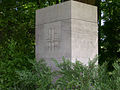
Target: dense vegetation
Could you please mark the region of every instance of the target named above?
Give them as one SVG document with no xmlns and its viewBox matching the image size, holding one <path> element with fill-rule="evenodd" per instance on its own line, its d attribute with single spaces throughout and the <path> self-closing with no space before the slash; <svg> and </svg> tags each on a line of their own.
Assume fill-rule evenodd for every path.
<svg viewBox="0 0 120 90">
<path fill-rule="evenodd" d="M 100 9 L 103 14 L 99 19 L 101 22 L 101 19 L 104 20 L 104 25 L 100 26 L 102 25 L 99 25 L 99 33 L 100 35 L 99 40 L 100 38 L 99 43 L 100 47 L 99 50 L 100 58 L 99 63 L 102 64 L 106 61 L 108 62 L 108 70 L 111 71 L 114 69 L 112 66 L 113 63 L 117 61 L 120 62 L 120 0 L 105 0 L 103 3 L 102 1 L 100 5 Z"/>
<path fill-rule="evenodd" d="M 1 89 L 6 90 L 50 90 L 48 89 L 53 90 L 119 90 L 120 86 L 120 68 L 118 64 L 116 63 L 113 65 L 115 69 L 112 73 L 108 73 L 106 67 L 107 63 L 105 63 L 101 66 L 94 65 L 96 64 L 97 59 L 94 59 L 91 63 L 90 61 L 88 66 L 82 65 L 78 60 L 76 63 L 72 63 L 68 60 L 65 60 L 63 57 L 63 63 L 59 64 L 54 60 L 56 62 L 56 66 L 60 69 L 57 71 L 53 72 L 52 73 L 50 68 L 46 66 L 46 64 L 43 59 L 38 62 L 32 61 L 30 60 L 29 62 L 31 63 L 32 69 L 28 69 L 19 71 L 16 71 L 17 77 L 17 81 L 11 81 L 14 83 L 13 86 L 9 86 L 5 87 L 1 83 Z M 56 80 L 55 78 L 57 77 L 58 79 Z"/>
<path fill-rule="evenodd" d="M 99 61 L 100 67 L 96 67 L 93 63 L 92 66 L 84 66 L 79 63 L 81 62 L 76 62 L 76 64 L 70 64 L 72 63 L 70 62 L 64 61 L 64 63 L 60 65 L 58 65 L 61 71 L 52 73 L 49 67 L 48 68 L 42 60 L 38 63 L 35 62 L 35 50 L 34 52 L 35 44 L 35 13 L 36 9 L 38 9 L 61 2 L 61 0 L 6 0 L 2 0 L 2 2 L 0 2 L 0 89 L 5 90 L 36 90 L 36 89 L 40 90 L 56 88 L 67 88 L 69 89 L 78 88 L 86 90 L 92 88 L 92 90 L 96 89 L 100 90 L 104 89 L 105 90 L 116 90 L 119 88 L 120 84 L 120 76 L 119 78 L 120 72 L 119 66 L 120 58 L 120 1 L 118 0 L 104 0 L 104 2 L 100 2 L 100 0 L 98 0 L 99 2 L 97 3 L 99 7 L 99 55 L 100 53 Z M 56 74 L 60 74 L 61 76 L 55 84 L 52 83 L 53 77 Z M 104 23 L 101 27 L 101 20 L 104 20 Z M 111 73 L 107 71 L 112 71 L 112 73 Z M 102 17 L 101 13 L 103 13 Z"/>
</svg>

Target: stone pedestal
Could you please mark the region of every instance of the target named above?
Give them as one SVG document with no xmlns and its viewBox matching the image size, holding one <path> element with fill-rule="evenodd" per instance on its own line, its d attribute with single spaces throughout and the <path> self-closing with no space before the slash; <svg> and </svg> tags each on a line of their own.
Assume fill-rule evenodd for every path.
<svg viewBox="0 0 120 90">
<path fill-rule="evenodd" d="M 54 58 L 61 62 L 63 56 L 68 59 L 74 62 L 76 59 L 80 61 L 84 64 L 87 64 L 89 60 L 89 59 L 93 59 L 98 53 L 98 34 L 97 15 L 97 7 L 83 3 L 75 1 L 69 1 L 56 5 L 50 6 L 46 8 L 40 9 L 36 11 L 36 59 L 38 60 L 42 58 L 44 58 L 50 67 L 51 65 L 53 69 L 54 68 L 55 68 L 53 61 L 50 59 Z"/>
</svg>

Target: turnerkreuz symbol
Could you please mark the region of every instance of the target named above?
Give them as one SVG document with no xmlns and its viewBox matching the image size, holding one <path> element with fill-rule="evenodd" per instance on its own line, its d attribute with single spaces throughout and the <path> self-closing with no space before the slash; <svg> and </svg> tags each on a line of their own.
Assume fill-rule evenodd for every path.
<svg viewBox="0 0 120 90">
<path fill-rule="evenodd" d="M 58 46 L 59 42 L 60 42 L 58 37 L 55 36 L 58 34 L 55 29 L 56 28 L 50 28 L 48 31 L 48 40 L 47 38 L 48 42 L 48 45 L 49 51 L 55 51 L 55 48 Z"/>
</svg>

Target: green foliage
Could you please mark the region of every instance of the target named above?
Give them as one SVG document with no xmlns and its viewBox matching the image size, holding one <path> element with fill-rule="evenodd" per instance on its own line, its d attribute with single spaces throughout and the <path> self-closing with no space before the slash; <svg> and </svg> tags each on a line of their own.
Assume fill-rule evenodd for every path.
<svg viewBox="0 0 120 90">
<path fill-rule="evenodd" d="M 7 47 L 9 43 L 8 41 L 12 39 L 13 40 L 16 42 L 17 42 L 16 47 L 16 51 L 24 53 L 24 54 L 29 56 L 33 58 L 34 58 L 34 49 L 35 43 L 34 44 L 35 40 L 34 41 L 35 34 L 34 36 L 35 29 L 34 31 L 35 25 L 35 11 L 37 8 L 36 4 L 35 2 L 31 3 L 33 2 L 25 2 L 24 0 L 24 4 L 21 0 L 21 2 L 19 1 L 14 2 L 16 3 L 10 3 L 6 1 L 6 3 L 4 2 L 0 4 L 0 13 L 1 11 L 0 16 L 0 44 L 1 48 L 5 48 Z"/>
<path fill-rule="evenodd" d="M 99 19 L 102 20 L 100 19 L 104 20 L 104 25 L 99 27 L 100 28 L 99 33 L 100 31 L 100 38 L 99 42 L 100 42 L 99 44 L 101 48 L 99 49 L 100 51 L 100 53 L 99 53 L 101 57 L 100 56 L 99 63 L 101 66 L 104 62 L 108 62 L 108 71 L 110 71 L 114 70 L 114 66 L 113 68 L 112 64 L 120 59 L 120 32 L 119 34 L 120 30 L 120 1 L 118 0 L 104 0 L 104 2 L 101 2 L 100 10 L 103 12 L 103 16 Z"/>
<path fill-rule="evenodd" d="M 7 56 L 1 59 L 0 57 L 0 89 L 5 90 L 35 90 L 60 89 L 67 89 L 86 90 L 119 90 L 120 86 L 120 67 L 117 61 L 114 65 L 113 65 L 115 69 L 113 72 L 107 72 L 107 63 L 106 63 L 101 66 L 95 65 L 97 59 L 93 60 L 94 61 L 89 62 L 88 66 L 83 65 L 83 64 L 78 61 L 77 61 L 74 63 L 70 62 L 70 60 L 65 60 L 67 59 L 63 58 L 63 63 L 58 64 L 56 60 L 56 65 L 59 67 L 58 71 L 52 72 L 51 71 L 49 67 L 47 67 L 43 59 L 38 62 L 34 61 L 36 60 L 32 60 L 27 56 L 26 56 L 21 52 L 17 52 L 15 48 L 17 44 L 18 43 L 13 40 L 9 41 L 8 40 L 9 44 L 8 47 L 5 49 L 1 55 L 1 56 L 5 54 Z M 53 82 L 53 78 L 59 75 L 60 76 L 56 82 L 54 84 Z"/>
<path fill-rule="evenodd" d="M 48 88 L 52 87 L 51 80 L 52 80 L 52 76 L 51 73 L 52 75 L 50 68 L 46 66 L 45 62 L 42 60 L 38 61 L 40 62 L 36 62 L 36 61 L 31 59 L 27 56 L 23 55 L 25 54 L 21 52 L 17 52 L 15 48 L 16 48 L 17 42 L 14 41 L 14 40 L 10 40 L 12 41 L 9 41 L 8 47 L 4 48 L 6 50 L 3 50 L 1 49 L 3 53 L 1 53 L 1 57 L 2 56 L 5 58 L 0 58 L 0 89 L 5 90 L 27 90 L 25 89 L 30 90 L 34 90 L 38 89 L 39 90 L 39 88 L 43 90 L 47 88 Z"/>
<path fill-rule="evenodd" d="M 32 69 L 20 71 L 17 71 L 17 73 L 19 77 L 19 82 L 21 82 L 19 86 L 20 87 L 16 86 L 15 85 L 14 90 L 46 90 L 50 89 L 51 90 L 64 90 L 62 89 L 69 90 L 119 90 L 120 86 L 120 67 L 118 63 L 114 63 L 115 70 L 112 72 L 107 73 L 107 67 L 106 67 L 108 63 L 105 63 L 101 66 L 96 65 L 97 58 L 91 61 L 90 61 L 88 65 L 84 65 L 78 61 L 77 61 L 74 63 L 70 62 L 70 60 L 67 60 L 63 58 L 63 63 L 57 63 L 57 61 L 56 60 L 56 64 L 58 67 L 59 68 L 58 71 L 51 72 L 50 68 L 46 66 L 45 62 L 42 60 L 41 60 L 38 62 L 31 62 L 31 59 L 30 61 L 32 64 Z M 53 78 L 57 76 L 58 76 L 59 74 L 59 76 L 55 83 L 53 83 Z"/>
<path fill-rule="evenodd" d="M 4 48 L 0 49 L 2 52 L 3 53 L 0 53 L 1 58 L 0 59 L 0 86 L 2 89 L 6 89 L 10 87 L 12 87 L 20 82 L 18 82 L 18 77 L 17 77 L 18 75 L 16 74 L 16 70 L 20 70 L 31 69 L 32 67 L 31 68 L 31 63 L 29 63 L 28 58 L 28 56 L 25 56 L 24 53 L 16 51 L 16 48 L 17 42 L 16 42 L 13 40 L 7 42 L 9 43 L 7 47 L 3 49 Z"/>
<path fill-rule="evenodd" d="M 91 90 L 93 86 L 91 86 L 95 83 L 92 83 L 96 80 L 94 79 L 97 78 L 97 66 L 94 64 L 90 62 L 89 65 L 90 66 L 86 66 L 81 63 L 78 61 L 75 62 L 77 63 L 73 63 L 68 60 L 63 59 L 63 63 L 59 64 L 58 63 L 58 67 L 61 69 L 58 71 L 58 75 L 59 74 L 62 76 L 57 80 L 56 85 L 57 89 L 65 89 L 63 88 L 68 89 L 76 89 L 85 90 L 89 90 L 91 87 Z"/>
<path fill-rule="evenodd" d="M 120 78 L 119 80 L 120 74 L 120 67 L 116 62 L 114 65 L 115 69 L 114 72 L 108 73 L 107 70 L 107 63 L 105 63 L 101 66 L 96 65 L 95 62 L 96 64 L 96 59 L 89 62 L 88 66 L 82 64 L 78 61 L 75 62 L 77 63 L 72 63 L 68 60 L 65 60 L 64 58 L 63 63 L 59 64 L 56 65 L 58 66 L 60 70 L 56 73 L 59 75 L 61 75 L 61 77 L 57 80 L 55 85 L 56 87 L 56 89 L 61 90 L 65 89 L 66 90 L 72 89 L 73 90 L 119 90 L 120 86 Z"/>
<path fill-rule="evenodd" d="M 46 89 L 52 87 L 52 74 L 50 68 L 46 66 L 45 62 L 43 61 L 45 60 L 40 60 L 39 62 L 33 61 L 32 63 L 30 59 L 30 61 L 31 63 L 33 68 L 29 70 L 17 71 L 18 76 L 19 74 L 19 79 L 22 85 L 19 87 L 21 89 L 22 87 L 22 90 L 27 90 L 25 89 L 30 90 L 48 90 Z"/>
<path fill-rule="evenodd" d="M 35 56 L 35 34 L 35 15 L 36 9 L 45 7 L 56 3 L 56 0 L 17 0 L 2 0 L 2 2 L 0 4 L 0 89 L 9 89 L 9 88 L 20 84 L 18 77 L 18 75 L 16 72 L 16 70 L 29 70 L 33 68 L 29 60 L 34 60 Z"/>
</svg>

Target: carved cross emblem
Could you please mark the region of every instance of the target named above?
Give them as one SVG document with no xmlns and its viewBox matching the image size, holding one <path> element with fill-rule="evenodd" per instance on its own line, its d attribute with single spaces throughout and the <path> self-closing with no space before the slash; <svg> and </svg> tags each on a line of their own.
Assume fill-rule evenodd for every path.
<svg viewBox="0 0 120 90">
<path fill-rule="evenodd" d="M 47 38 L 48 43 L 48 47 L 49 51 L 55 51 L 55 50 L 59 45 L 60 40 L 59 42 L 60 39 L 59 38 L 59 33 L 56 32 L 58 31 L 54 28 L 50 28 L 48 31 L 48 40 Z"/>
</svg>

